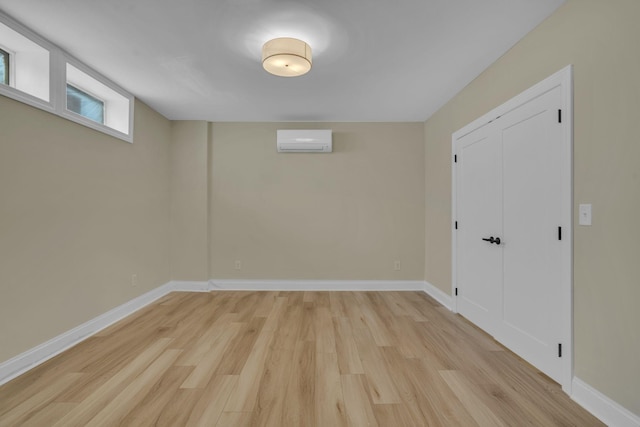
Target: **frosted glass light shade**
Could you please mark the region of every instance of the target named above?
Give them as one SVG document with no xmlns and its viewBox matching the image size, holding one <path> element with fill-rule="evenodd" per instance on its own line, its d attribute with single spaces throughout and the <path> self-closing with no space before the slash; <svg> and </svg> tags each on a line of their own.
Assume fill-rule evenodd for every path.
<svg viewBox="0 0 640 427">
<path fill-rule="evenodd" d="M 264 44 L 262 50 L 262 56 L 263 68 L 268 72 L 275 75 L 285 77 L 292 77 L 304 75 L 311 69 L 312 63 L 312 54 L 310 46 L 302 40 L 291 38 L 277 38 L 269 41 Z"/>
</svg>

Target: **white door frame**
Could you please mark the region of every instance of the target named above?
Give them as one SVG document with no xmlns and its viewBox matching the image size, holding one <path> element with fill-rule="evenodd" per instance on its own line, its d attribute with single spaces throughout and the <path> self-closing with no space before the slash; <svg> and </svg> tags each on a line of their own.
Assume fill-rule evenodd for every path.
<svg viewBox="0 0 640 427">
<path fill-rule="evenodd" d="M 561 282 L 562 308 L 562 318 L 561 333 L 563 343 L 562 350 L 562 389 L 570 396 L 573 377 L 573 196 L 573 71 L 571 64 L 503 104 L 465 126 L 452 134 L 452 285 L 451 292 L 454 312 L 458 312 L 455 291 L 457 287 L 457 245 L 456 241 L 457 201 L 456 164 L 454 160 L 457 150 L 457 140 L 488 123 L 517 108 L 531 100 L 557 87 L 561 87 L 562 99 L 561 110 L 563 127 L 562 128 L 562 179 L 561 188 L 563 196 L 562 201 L 562 239 L 565 243 L 562 248 L 562 277 Z"/>
</svg>

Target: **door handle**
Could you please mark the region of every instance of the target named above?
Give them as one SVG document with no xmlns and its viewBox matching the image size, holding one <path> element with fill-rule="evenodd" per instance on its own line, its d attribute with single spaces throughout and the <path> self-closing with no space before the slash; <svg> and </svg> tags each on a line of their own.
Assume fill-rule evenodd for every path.
<svg viewBox="0 0 640 427">
<path fill-rule="evenodd" d="M 494 238 L 493 236 L 490 236 L 490 238 L 482 238 L 483 241 L 486 241 L 492 244 L 494 243 L 498 245 L 502 244 L 501 243 L 501 239 L 498 237 Z"/>
</svg>

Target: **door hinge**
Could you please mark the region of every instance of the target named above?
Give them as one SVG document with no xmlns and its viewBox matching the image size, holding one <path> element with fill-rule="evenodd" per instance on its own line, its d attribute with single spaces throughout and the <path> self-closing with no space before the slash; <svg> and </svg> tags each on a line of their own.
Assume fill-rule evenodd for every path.
<svg viewBox="0 0 640 427">
<path fill-rule="evenodd" d="M 459 222 L 455 221 L 455 228 L 457 231 L 458 227 L 458 223 Z"/>
<path fill-rule="evenodd" d="M 454 155 L 454 163 L 457 163 L 457 155 Z"/>
<path fill-rule="evenodd" d="M 558 240 L 562 241 L 562 227 L 559 226 L 558 229 Z"/>
<path fill-rule="evenodd" d="M 455 291 L 455 296 L 459 295 L 458 294 L 458 289 L 456 286 Z"/>
<path fill-rule="evenodd" d="M 561 358 L 562 356 L 562 345 L 560 342 L 558 345 L 558 357 Z"/>
<path fill-rule="evenodd" d="M 558 123 L 562 123 L 562 111 L 560 108 L 558 111 Z"/>
</svg>

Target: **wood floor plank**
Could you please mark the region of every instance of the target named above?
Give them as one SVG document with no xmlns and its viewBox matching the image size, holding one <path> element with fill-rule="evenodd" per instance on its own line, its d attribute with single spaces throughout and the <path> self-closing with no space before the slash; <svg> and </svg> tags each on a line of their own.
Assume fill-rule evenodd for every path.
<svg viewBox="0 0 640 427">
<path fill-rule="evenodd" d="M 315 311 L 314 324 L 316 327 L 316 352 L 321 353 L 336 353 L 336 347 L 333 323 L 330 311 L 327 307 L 318 307 Z"/>
<path fill-rule="evenodd" d="M 478 391 L 477 396 L 489 407 L 491 407 L 496 416 L 509 426 L 513 425 L 534 427 L 542 425 L 554 424 L 548 418 L 531 412 L 527 410 L 526 406 L 512 398 L 513 395 L 499 385 L 483 383 L 476 385 Z"/>
<path fill-rule="evenodd" d="M 280 291 L 265 291 L 261 296 L 254 310 L 253 317 L 268 317 L 272 310 L 275 303 L 277 299 L 280 295 Z"/>
<path fill-rule="evenodd" d="M 364 375 L 342 375 L 341 379 L 348 423 L 349 426 L 357 427 L 362 426 L 369 426 L 374 427 L 379 426 L 368 394 L 366 382 Z"/>
<path fill-rule="evenodd" d="M 348 314 L 345 297 L 346 292 L 329 292 L 330 309 L 332 317 L 348 317 Z"/>
<path fill-rule="evenodd" d="M 335 334 L 335 343 L 339 366 L 341 374 L 365 374 L 358 351 L 349 319 L 345 317 L 333 317 L 333 323 Z"/>
<path fill-rule="evenodd" d="M 193 369 L 193 367 L 185 366 L 172 366 L 166 370 L 166 375 L 159 375 L 158 380 L 146 394 L 140 392 L 140 397 L 131 411 L 126 414 L 118 424 L 125 426 L 156 426 L 161 424 L 159 420 L 165 407 L 170 404 L 175 397 L 181 385 Z"/>
<path fill-rule="evenodd" d="M 494 382 L 502 388 L 508 395 L 509 399 L 514 401 L 526 414 L 526 419 L 533 420 L 534 424 L 561 425 L 597 426 L 601 424 L 598 420 L 586 411 L 577 409 L 570 397 L 561 391 L 557 384 L 547 377 L 540 373 L 518 357 L 507 351 L 493 353 L 484 360 L 485 374 L 492 377 Z M 470 380 L 477 380 L 477 376 L 469 375 Z M 531 402 L 538 403 L 531 406 Z"/>
<path fill-rule="evenodd" d="M 269 352 L 269 347 L 274 335 L 274 330 L 263 330 L 257 339 L 242 370 L 239 375 L 237 383 L 229 398 L 225 407 L 225 412 L 249 412 L 253 411 L 257 397 L 260 380 L 264 371 L 265 361 Z"/>
<path fill-rule="evenodd" d="M 372 336 L 368 333 L 368 329 L 361 329 L 355 336 L 355 340 L 369 387 L 369 391 L 374 404 L 398 404 L 402 402 L 392 379 L 391 369 L 386 363 L 380 350 Z"/>
<path fill-rule="evenodd" d="M 288 382 L 291 376 L 291 366 L 294 361 L 296 337 L 300 326 L 294 322 L 284 321 L 283 327 L 275 333 L 271 346 L 271 350 L 265 361 L 265 368 L 260 383 L 255 408 L 253 412 L 253 419 L 251 424 L 255 426 L 278 426 L 287 425 L 287 415 L 284 410 L 286 395 L 281 392 L 281 387 Z M 296 311 L 289 308 L 285 319 L 292 319 L 297 315 Z"/>
<path fill-rule="evenodd" d="M 418 392 L 420 397 L 420 407 L 427 425 L 432 426 L 449 426 L 468 427 L 477 426 L 476 422 L 444 380 L 437 370 L 427 361 L 420 359 L 409 359 L 402 367 L 406 376 Z"/>
<path fill-rule="evenodd" d="M 169 349 L 164 352 L 145 369 L 139 376 L 134 379 L 103 408 L 86 424 L 87 427 L 104 425 L 110 423 L 121 424 L 121 422 L 135 406 L 140 399 L 152 388 L 154 384 L 161 380 L 163 373 L 167 371 L 179 356 L 181 350 Z"/>
<path fill-rule="evenodd" d="M 404 368 L 406 360 L 398 348 L 391 347 L 385 347 L 380 349 L 387 365 L 394 367 L 392 379 L 400 396 L 402 403 L 401 405 L 386 405 L 388 408 L 387 412 L 393 413 L 401 409 L 403 413 L 403 422 L 410 422 L 409 425 L 418 426 L 424 426 L 428 425 L 425 420 L 429 417 L 424 415 L 422 409 L 425 403 L 423 398 L 419 391 L 409 377 L 412 374 Z"/>
<path fill-rule="evenodd" d="M 174 395 L 160 411 L 152 425 L 155 427 L 166 427 L 185 426 L 187 423 L 191 413 L 203 392 L 201 389 L 178 389 Z M 131 427 L 138 427 L 138 425 L 131 425 Z"/>
<path fill-rule="evenodd" d="M 40 427 L 53 425 L 79 404 L 75 403 L 59 402 L 53 402 L 43 408 L 35 413 L 34 416 L 19 422 L 20 427 Z"/>
<path fill-rule="evenodd" d="M 164 333 L 164 336 L 173 337 L 172 348 L 177 349 L 183 349 L 187 343 L 192 343 L 194 339 L 200 334 L 202 325 L 208 325 L 211 319 L 221 315 L 222 310 L 211 310 L 211 297 L 206 293 L 204 298 L 199 298 L 193 296 L 178 306 L 170 306 L 170 310 L 167 313 L 165 323 L 161 325 L 161 329 Z M 197 317 L 190 314 L 194 312 L 202 313 Z"/>
<path fill-rule="evenodd" d="M 386 313 L 382 314 L 380 311 L 376 311 L 379 301 L 375 296 L 376 293 L 372 292 L 356 293 L 356 300 L 360 306 L 360 312 L 366 326 L 374 341 L 377 346 L 390 346 L 394 344 L 394 336 L 387 326 L 387 322 L 385 322 L 383 317 Z M 393 402 L 385 402 L 389 404 Z"/>
<path fill-rule="evenodd" d="M 193 344 L 189 346 L 185 346 L 186 349 L 181 355 L 177 362 L 178 366 L 196 366 L 206 357 L 210 354 L 211 348 L 217 337 L 224 333 L 226 329 L 233 328 L 232 323 L 237 323 L 237 314 L 233 313 L 225 313 L 217 319 L 197 338 Z"/>
<path fill-rule="evenodd" d="M 313 303 L 317 294 L 316 292 L 310 291 L 304 291 L 303 294 L 303 302 L 309 303 Z"/>
<path fill-rule="evenodd" d="M 343 297 L 347 308 L 347 313 L 351 323 L 352 328 L 354 332 L 363 329 L 368 329 L 368 325 L 365 317 L 362 311 L 361 305 L 364 297 L 355 298 L 359 294 L 356 292 L 346 292 Z"/>
<path fill-rule="evenodd" d="M 286 307 L 288 300 L 286 297 L 277 297 L 270 311 L 264 324 L 264 328 L 267 330 L 273 330 L 277 329 L 279 323 L 282 315 Z"/>
<path fill-rule="evenodd" d="M 409 427 L 416 427 L 425 424 L 416 424 L 416 421 L 410 415 L 405 404 L 382 404 L 378 405 L 374 405 L 374 412 L 376 420 L 380 426 Z"/>
<path fill-rule="evenodd" d="M 181 388 L 204 388 L 216 371 L 220 362 L 223 360 L 226 349 L 233 338 L 242 329 L 242 324 L 234 322 L 228 325 L 227 329 L 223 330 L 214 340 L 207 354 L 207 357 L 198 364 L 181 386 Z"/>
<path fill-rule="evenodd" d="M 295 306 L 302 307 L 303 304 L 304 292 L 296 291 L 279 291 L 278 296 L 287 298 L 288 302 L 288 306 Z"/>
<path fill-rule="evenodd" d="M 61 377 L 56 381 L 49 384 L 39 391 L 16 406 L 6 412 L 1 414 L 0 421 L 0 426 L 14 426 L 19 425 L 31 417 L 55 399 L 57 395 L 75 383 L 75 382 L 84 375 L 80 373 L 68 373 Z"/>
<path fill-rule="evenodd" d="M 223 351 L 227 354 L 233 354 L 235 357 L 226 357 L 222 358 L 216 370 L 216 375 L 236 375 L 240 373 L 243 368 L 258 337 L 264 328 L 266 322 L 264 317 L 255 317 L 245 323 L 233 325 L 234 328 L 241 324 L 241 328 L 234 335 L 228 345 Z"/>
<path fill-rule="evenodd" d="M 422 292 L 270 292 L 220 291 L 208 293 L 179 292 L 170 294 L 10 382 L 0 387 L 0 427 L 9 426 L 186 426 L 389 426 L 472 427 L 481 425 L 598 427 L 604 425 L 575 403 L 556 384 L 466 320 L 444 308 Z"/>
<path fill-rule="evenodd" d="M 208 427 L 216 424 L 222 413 L 228 399 L 238 380 L 238 375 L 225 375 L 213 378 L 201 394 L 189 416 L 186 425 L 190 427 Z"/>
<path fill-rule="evenodd" d="M 250 412 L 223 412 L 220 417 L 216 425 L 218 427 L 247 427 L 251 426 L 253 414 Z"/>
<path fill-rule="evenodd" d="M 137 356 L 133 361 L 126 365 L 101 386 L 89 395 L 77 406 L 54 425 L 55 427 L 74 426 L 83 426 L 123 389 L 132 379 L 138 375 L 158 357 L 162 354 L 172 341 L 170 338 L 163 338 L 158 340 Z"/>
<path fill-rule="evenodd" d="M 473 393 L 472 386 L 471 388 L 468 381 L 459 371 L 440 371 L 440 374 L 480 427 L 503 427 L 505 425 L 494 413 L 489 407 L 487 407 L 477 395 Z"/>
<path fill-rule="evenodd" d="M 315 381 L 316 373 L 315 368 L 316 360 L 315 341 L 297 341 L 294 353 L 294 360 L 291 366 L 291 374 L 287 385 L 285 391 L 287 397 L 284 403 L 284 411 L 287 415 L 288 425 L 295 426 L 313 426 L 315 421 Z"/>
<path fill-rule="evenodd" d="M 314 324 L 315 314 L 315 308 L 312 302 L 303 302 L 302 305 L 303 309 L 303 313 L 301 321 L 300 339 L 306 341 L 316 341 L 316 328 Z"/>
<path fill-rule="evenodd" d="M 336 427 L 348 425 L 337 357 L 336 353 L 332 353 L 316 352 L 315 398 L 315 425 L 320 426 L 331 426 Z"/>
<path fill-rule="evenodd" d="M 400 351 L 405 358 L 428 358 L 431 352 L 426 343 L 420 336 L 416 328 L 428 328 L 427 322 L 415 322 L 410 317 L 402 315 L 393 317 L 388 320 L 388 326 L 394 337 L 394 347 Z"/>
<path fill-rule="evenodd" d="M 430 320 L 419 310 L 413 305 L 411 301 L 398 292 L 384 292 L 380 295 L 395 316 L 409 316 L 414 322 L 426 322 Z"/>
<path fill-rule="evenodd" d="M 329 292 L 316 291 L 315 293 L 314 291 L 315 296 L 313 301 L 316 308 L 325 308 L 330 309 L 331 305 L 330 296 Z"/>
</svg>

